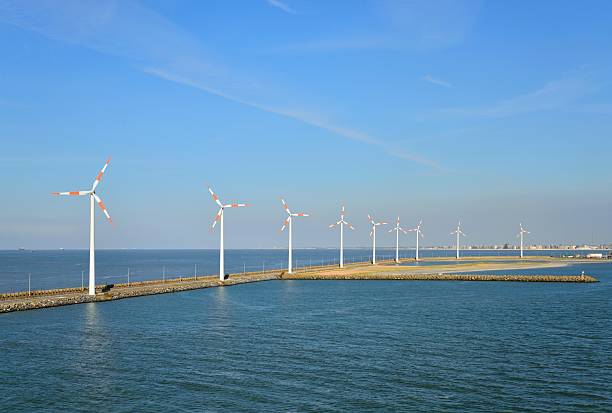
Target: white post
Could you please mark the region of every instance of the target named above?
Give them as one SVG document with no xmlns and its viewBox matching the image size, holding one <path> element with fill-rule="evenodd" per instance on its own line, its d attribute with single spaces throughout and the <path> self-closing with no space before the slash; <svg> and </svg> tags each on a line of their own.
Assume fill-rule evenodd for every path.
<svg viewBox="0 0 612 413">
<path fill-rule="evenodd" d="M 521 228 L 520 237 L 520 258 L 523 258 L 523 232 Z"/>
<path fill-rule="evenodd" d="M 28 296 L 32 295 L 31 294 L 31 273 L 28 273 Z"/>
<path fill-rule="evenodd" d="M 82 270 L 81 285 L 81 290 L 84 290 L 84 270 Z"/>
<path fill-rule="evenodd" d="M 456 254 L 456 259 L 459 260 L 459 241 L 460 239 L 459 234 L 460 236 L 459 232 L 459 228 L 458 230 L 457 233 L 457 237 Z"/>
<path fill-rule="evenodd" d="M 395 262 L 398 263 L 399 263 L 399 229 L 397 229 L 396 232 L 396 247 Z"/>
<path fill-rule="evenodd" d="M 288 230 L 289 234 L 289 239 L 288 258 L 288 273 L 291 274 L 292 272 L 292 219 L 289 219 L 289 226 Z"/>
<path fill-rule="evenodd" d="M 340 226 L 340 260 L 339 267 L 342 268 L 343 268 L 344 259 L 343 258 L 343 224 L 341 221 Z"/>
<path fill-rule="evenodd" d="M 376 264 L 376 227 L 377 226 L 373 225 L 373 245 L 372 260 L 372 264 Z"/>
<path fill-rule="evenodd" d="M 165 284 L 165 266 L 163 266 L 162 271 L 162 280 Z"/>
<path fill-rule="evenodd" d="M 224 269 L 224 210 L 222 207 L 221 211 L 220 220 L 220 238 L 219 273 L 219 277 L 221 281 L 223 281 L 225 276 Z"/>
<path fill-rule="evenodd" d="M 417 230 L 416 233 L 416 261 L 420 260 L 419 259 L 419 230 Z"/>
<path fill-rule="evenodd" d="M 93 195 L 90 195 L 90 247 L 89 278 L 89 282 L 88 293 L 91 297 L 95 295 L 95 240 L 94 217 L 94 199 Z"/>
</svg>

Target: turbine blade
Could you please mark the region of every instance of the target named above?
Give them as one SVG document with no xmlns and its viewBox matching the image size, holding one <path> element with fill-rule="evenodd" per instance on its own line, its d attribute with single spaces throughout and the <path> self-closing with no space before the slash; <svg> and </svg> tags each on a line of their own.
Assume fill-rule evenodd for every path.
<svg viewBox="0 0 612 413">
<path fill-rule="evenodd" d="M 94 183 L 93 183 L 91 191 L 95 191 L 95 190 L 99 184 L 105 171 L 107 168 L 110 162 L 111 158 L 109 157 L 101 170 L 95 179 Z"/>
<path fill-rule="evenodd" d="M 291 213 L 289 209 L 287 204 L 283 198 L 281 198 L 281 201 L 284 208 L 286 212 L 290 215 L 291 215 Z"/>
<path fill-rule="evenodd" d="M 286 218 L 281 228 L 281 232 L 282 230 L 283 232 L 289 223 L 291 219 L 290 215 L 289 217 Z"/>
<path fill-rule="evenodd" d="M 354 227 L 350 224 L 346 223 L 347 226 L 352 230 L 354 230 Z"/>
<path fill-rule="evenodd" d="M 291 216 L 302 217 L 308 217 L 309 215 L 310 214 L 300 213 L 295 213 L 291 214 Z"/>
<path fill-rule="evenodd" d="M 215 217 L 212 224 L 211 229 L 212 230 L 214 229 L 218 221 L 220 220 L 223 209 L 223 207 L 221 207 Z"/>
<path fill-rule="evenodd" d="M 223 205 L 224 208 L 229 208 L 244 207 L 248 207 L 249 205 L 250 204 L 240 203 L 233 203 L 235 204 L 231 204 Z"/>
<path fill-rule="evenodd" d="M 336 225 L 337 224 L 331 224 L 327 227 L 330 229 L 334 228 Z"/>
<path fill-rule="evenodd" d="M 108 221 L 112 223 L 112 220 L 105 206 L 102 201 L 97 194 L 93 193 L 92 194 L 92 195 L 100 208 L 108 220 Z"/>
<path fill-rule="evenodd" d="M 210 187 L 208 189 L 213 199 L 219 206 L 219 207 L 223 208 L 223 206 L 219 199 L 219 198 L 213 191 Z"/>
<path fill-rule="evenodd" d="M 58 196 L 82 196 L 91 194 L 91 191 L 70 191 L 68 192 L 51 192 L 51 195 Z"/>
<path fill-rule="evenodd" d="M 373 231 L 370 231 L 370 236 L 369 234 L 370 238 L 371 238 L 373 234 Z"/>
</svg>

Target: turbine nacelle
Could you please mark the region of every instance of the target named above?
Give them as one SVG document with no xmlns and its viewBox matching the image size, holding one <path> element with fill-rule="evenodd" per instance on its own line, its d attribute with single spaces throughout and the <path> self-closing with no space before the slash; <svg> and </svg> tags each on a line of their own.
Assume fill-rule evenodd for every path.
<svg viewBox="0 0 612 413">
<path fill-rule="evenodd" d="M 92 197 L 98 205 L 110 223 L 113 222 L 108 211 L 106 207 L 99 196 L 97 195 L 95 191 L 99 184 L 111 160 L 109 156 L 103 167 L 96 177 L 94 181 L 90 190 L 82 191 L 55 192 L 50 193 L 55 196 L 84 196 L 88 195 Z"/>
<path fill-rule="evenodd" d="M 214 201 L 219 207 L 219 209 L 212 223 L 211 230 L 215 230 L 214 229 L 217 223 L 221 218 L 224 209 L 227 208 L 246 207 L 250 205 L 242 203 L 223 204 L 220 200 L 218 196 L 217 196 L 210 187 L 208 189 Z"/>
<path fill-rule="evenodd" d="M 461 223 L 459 222 L 457 227 L 455 231 L 451 232 L 451 235 L 459 234 L 465 236 L 467 235 L 461 230 Z"/>
<path fill-rule="evenodd" d="M 284 231 L 292 219 L 292 217 L 308 217 L 309 215 L 310 214 L 302 213 L 292 213 L 289 208 L 287 204 L 283 198 L 281 198 L 281 200 L 283 207 L 288 215 L 283 224 L 280 231 Z"/>
<path fill-rule="evenodd" d="M 386 225 L 388 224 L 385 222 L 376 222 L 372 216 L 368 214 L 367 216 L 372 226 L 372 229 L 370 233 L 370 237 L 372 237 L 374 231 L 377 226 Z"/>
<path fill-rule="evenodd" d="M 412 232 L 416 232 L 417 234 L 418 237 L 419 235 L 422 239 L 424 237 L 421 228 L 422 224 L 422 220 L 420 220 L 419 223 L 416 228 L 410 229 L 407 231 Z"/>
<path fill-rule="evenodd" d="M 401 231 L 405 234 L 407 234 L 407 231 L 403 229 L 400 225 L 400 218 L 398 215 L 396 226 L 388 231 L 390 233 L 394 231 Z"/>
<path fill-rule="evenodd" d="M 344 219 L 345 213 L 344 205 L 343 207 L 342 205 L 340 216 L 340 220 L 333 224 L 331 224 L 327 227 L 330 229 L 331 229 L 338 225 L 342 224 L 347 226 L 352 230 L 354 230 L 354 227 Z"/>
</svg>

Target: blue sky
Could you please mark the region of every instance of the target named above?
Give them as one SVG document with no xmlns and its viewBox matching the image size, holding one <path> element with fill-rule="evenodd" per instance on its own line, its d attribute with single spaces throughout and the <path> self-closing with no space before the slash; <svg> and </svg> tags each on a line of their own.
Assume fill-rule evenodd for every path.
<svg viewBox="0 0 612 413">
<path fill-rule="evenodd" d="M 426 245 L 453 243 L 449 233 L 461 218 L 469 244 L 514 242 L 520 220 L 532 231 L 531 242 L 612 242 L 611 148 L 612 122 L 612 2 L 541 1 L 528 4 L 479 1 L 344 1 L 260 0 L 233 2 L 161 1 L 0 1 L 0 185 L 1 190 L 0 248 L 75 248 L 87 246 L 87 199 L 52 198 L 48 192 L 87 189 L 109 154 L 113 159 L 98 191 L 117 225 L 109 226 L 97 215 L 97 245 L 103 248 L 216 248 L 219 235 L 208 230 L 216 209 L 205 188 L 210 184 L 225 202 L 251 202 L 250 209 L 227 211 L 225 245 L 229 248 L 286 246 L 286 234 L 278 233 L 284 217 L 279 198 L 284 195 L 291 208 L 313 214 L 295 225 L 295 246 L 335 246 L 338 234 L 327 229 L 343 203 L 356 230 L 345 238 L 349 246 L 369 245 L 367 213 L 390 222 L 399 214 L 408 228 L 422 218 Z M 395 237 L 386 233 L 379 241 L 392 246 Z M 413 246 L 412 236 L 401 243 Z"/>
</svg>

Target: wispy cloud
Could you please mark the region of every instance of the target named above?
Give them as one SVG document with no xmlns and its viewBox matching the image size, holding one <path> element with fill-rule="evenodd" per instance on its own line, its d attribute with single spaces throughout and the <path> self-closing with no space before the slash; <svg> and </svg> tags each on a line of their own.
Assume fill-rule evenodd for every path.
<svg viewBox="0 0 612 413">
<path fill-rule="evenodd" d="M 428 75 L 423 76 L 422 79 L 423 80 L 432 84 L 449 88 L 453 87 L 450 83 L 445 81 L 438 78 L 436 78 L 428 74 Z"/>
<path fill-rule="evenodd" d="M 190 78 L 185 78 L 158 68 L 145 68 L 145 72 L 154 76 L 170 81 L 199 89 L 237 103 L 270 113 L 293 119 L 330 132 L 336 135 L 355 141 L 378 147 L 391 156 L 420 164 L 439 170 L 443 169 L 437 162 L 415 154 L 407 152 L 388 143 L 374 137 L 369 134 L 362 131 L 346 127 L 340 126 L 325 119 L 318 115 L 298 109 L 293 109 L 269 106 L 235 96 L 231 95 Z"/>
<path fill-rule="evenodd" d="M 327 36 L 313 38 L 281 45 L 266 52 L 270 53 L 321 52 L 352 50 L 372 50 L 421 51 L 442 49 L 462 43 L 470 33 L 480 9 L 481 0 L 440 0 L 433 2 L 429 0 L 380 0 L 375 2 L 358 1 L 352 2 L 350 8 L 337 8 L 320 3 L 319 11 L 323 10 L 326 15 L 336 17 L 328 20 L 330 25 L 326 27 L 326 20 L 321 20 L 320 27 L 321 32 L 327 32 Z M 355 32 L 355 19 L 359 19 L 360 14 L 371 16 L 367 23 L 358 25 L 360 32 Z M 270 3 L 280 3 L 280 0 L 266 0 Z M 340 38 L 337 33 L 343 33 Z"/>
<path fill-rule="evenodd" d="M 296 14 L 295 10 L 294 10 L 287 4 L 279 0 L 266 0 L 268 4 L 279 9 L 280 9 L 285 12 L 291 14 Z"/>
<path fill-rule="evenodd" d="M 377 49 L 375 50 L 386 49 L 394 49 L 388 37 L 382 36 L 355 36 L 344 38 L 325 39 L 313 41 L 309 41 L 287 44 L 273 47 L 263 51 L 264 54 L 303 53 L 318 53 L 333 52 L 341 50 L 344 51 Z"/>
<path fill-rule="evenodd" d="M 391 146 L 384 141 L 360 130 L 340 125 L 313 112 L 280 102 L 269 102 L 265 87 L 256 89 L 251 85 L 258 83 L 248 77 L 225 69 L 207 58 L 197 42 L 180 28 L 161 16 L 137 3 L 126 1 L 100 1 L 89 3 L 75 0 L 58 3 L 51 0 L 0 0 L 0 21 L 33 31 L 58 40 L 75 44 L 109 54 L 126 58 L 141 67 L 144 72 L 165 80 L 196 88 L 234 102 L 301 122 L 329 132 L 341 137 L 376 147 L 389 155 L 433 168 L 442 169 L 436 162 Z"/>
<path fill-rule="evenodd" d="M 568 77 L 562 79 L 550 82 L 542 87 L 532 92 L 528 93 L 487 105 L 476 107 L 470 107 L 464 108 L 460 107 L 443 109 L 436 112 L 452 116 L 467 117 L 500 118 L 530 113 L 560 109 L 565 107 L 594 91 L 594 85 L 580 77 Z"/>
</svg>

